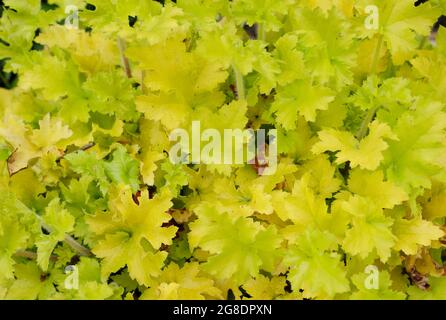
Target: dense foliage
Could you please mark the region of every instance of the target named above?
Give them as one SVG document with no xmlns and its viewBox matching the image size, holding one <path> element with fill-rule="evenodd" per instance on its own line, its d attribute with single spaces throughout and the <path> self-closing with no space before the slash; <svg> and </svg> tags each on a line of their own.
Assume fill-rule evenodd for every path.
<svg viewBox="0 0 446 320">
<path fill-rule="evenodd" d="M 3 68 L 0 95 L 0 299 L 368 299 L 446 299 L 446 281 L 443 263 L 446 197 L 446 31 L 441 27 L 434 41 L 430 29 L 446 9 L 446 0 L 432 0 L 416 5 L 409 0 L 184 0 L 160 2 L 141 0 L 4 0 L 0 25 L 0 57 Z M 171 164 L 168 157 L 170 132 L 177 128 L 189 129 L 192 121 L 200 121 L 206 129 L 276 128 L 278 132 L 278 170 L 272 175 L 260 175 L 258 165 Z M 78 7 L 79 29 L 65 26 L 69 4 Z M 66 287 L 67 266 L 79 273 L 79 287 Z M 369 26 L 371 4 L 379 14 L 377 29 Z M 378 271 L 377 286 L 369 287 L 370 278 L 373 265 Z"/>
</svg>

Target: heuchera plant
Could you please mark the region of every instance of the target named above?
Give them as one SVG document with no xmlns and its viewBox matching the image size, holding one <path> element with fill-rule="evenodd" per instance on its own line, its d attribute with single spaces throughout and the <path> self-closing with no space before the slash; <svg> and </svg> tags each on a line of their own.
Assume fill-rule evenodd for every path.
<svg viewBox="0 0 446 320">
<path fill-rule="evenodd" d="M 4 0 L 0 25 L 0 57 L 3 66 L 0 105 L 0 298 L 16 299 L 446 299 L 446 282 L 444 265 L 446 201 L 446 31 L 442 26 L 433 37 L 430 29 L 446 10 L 446 1 L 376 0 L 181 0 L 160 2 L 141 0 Z M 233 164 L 173 163 L 169 161 L 170 131 L 180 128 L 191 130 L 192 121 L 199 121 L 203 129 L 277 130 L 277 168 L 273 174 L 261 175 L 259 163 Z"/>
</svg>

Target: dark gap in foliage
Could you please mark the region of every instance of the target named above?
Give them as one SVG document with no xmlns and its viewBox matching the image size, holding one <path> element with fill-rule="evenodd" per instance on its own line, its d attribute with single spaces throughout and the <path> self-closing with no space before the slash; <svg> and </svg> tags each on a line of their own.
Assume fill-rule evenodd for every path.
<svg viewBox="0 0 446 320">
<path fill-rule="evenodd" d="M 80 261 L 80 257 L 78 255 L 74 255 L 71 259 L 69 263 L 69 265 L 75 265 Z"/>
<path fill-rule="evenodd" d="M 350 165 L 350 161 L 347 161 L 344 165 L 339 167 L 339 171 L 346 182 L 348 181 L 351 168 Z"/>
<path fill-rule="evenodd" d="M 142 294 L 139 288 L 136 288 L 133 293 L 133 298 L 136 300 L 140 299 L 139 298 Z"/>
<path fill-rule="evenodd" d="M 333 196 L 332 198 L 326 198 L 325 201 L 326 204 L 328 209 L 328 213 L 331 213 L 331 204 L 336 200 Z"/>
<path fill-rule="evenodd" d="M 260 129 L 265 130 L 265 138 L 266 144 L 270 144 L 270 140 L 271 136 L 270 137 L 269 131 L 275 129 L 275 126 L 272 124 L 262 124 L 260 127 Z M 277 138 L 275 137 L 274 137 L 272 138 Z"/>
<path fill-rule="evenodd" d="M 245 23 L 243 26 L 243 28 L 248 35 L 249 35 L 250 39 L 257 39 L 258 37 L 258 26 L 259 25 L 255 24 L 251 26 Z"/>
<path fill-rule="evenodd" d="M 48 11 L 56 9 L 59 6 L 56 4 L 51 4 L 47 1 L 49 0 L 41 0 L 41 9 L 45 11 Z"/>
<path fill-rule="evenodd" d="M 284 288 L 285 292 L 290 293 L 292 293 L 292 289 L 291 284 L 289 280 L 286 280 L 286 286 Z"/>
<path fill-rule="evenodd" d="M 417 0 L 415 3 L 415 5 L 416 7 L 420 5 L 429 1 L 430 0 Z"/>
<path fill-rule="evenodd" d="M 5 72 L 4 70 L 4 66 L 6 62 L 7 59 L 2 59 L 4 60 L 0 60 L 0 88 L 11 89 L 16 86 L 18 80 L 18 76 L 16 73 L 10 72 Z"/>
<path fill-rule="evenodd" d="M 187 185 L 186 185 L 182 187 L 180 191 L 180 196 L 187 196 L 193 193 L 193 190 Z"/>
<path fill-rule="evenodd" d="M 90 11 L 94 11 L 96 10 L 96 6 L 92 5 L 94 4 L 87 3 L 86 5 L 86 9 Z"/>
<path fill-rule="evenodd" d="M 46 273 L 41 273 L 40 278 L 40 282 L 42 282 L 46 281 L 49 275 L 49 273 L 45 272 Z"/>
<path fill-rule="evenodd" d="M 44 46 L 40 44 L 35 42 L 35 41 L 32 42 L 32 46 L 31 50 L 40 51 L 42 51 L 44 48 Z"/>
<path fill-rule="evenodd" d="M 248 298 L 248 299 L 252 297 L 242 286 L 239 286 L 238 290 L 239 289 L 241 291 L 242 295 L 241 297 L 244 298 Z"/>
<path fill-rule="evenodd" d="M 157 190 L 156 186 L 148 186 L 148 191 L 149 199 L 152 199 L 156 193 L 157 191 Z"/>
<path fill-rule="evenodd" d="M 235 296 L 232 290 L 233 289 L 229 289 L 227 293 L 227 300 L 235 300 Z"/>
<path fill-rule="evenodd" d="M 138 17 L 136 16 L 132 17 L 134 16 L 128 16 L 129 24 L 130 27 L 133 27 L 137 21 L 138 19 Z"/>
<path fill-rule="evenodd" d="M 446 27 L 446 16 L 444 15 L 442 15 L 437 21 L 434 25 L 432 31 L 433 32 L 435 33 L 438 32 L 438 31 L 441 26 Z"/>
<path fill-rule="evenodd" d="M 165 5 L 165 2 L 167 1 L 163 0 L 154 0 L 157 2 L 162 3 L 160 4 Z M 176 3 L 176 0 L 172 0 L 171 2 Z"/>
<path fill-rule="evenodd" d="M 44 49 L 44 46 L 38 43 L 33 40 L 31 50 L 40 51 Z M 35 32 L 35 38 L 40 34 L 41 30 L 39 29 L 38 28 Z"/>
</svg>

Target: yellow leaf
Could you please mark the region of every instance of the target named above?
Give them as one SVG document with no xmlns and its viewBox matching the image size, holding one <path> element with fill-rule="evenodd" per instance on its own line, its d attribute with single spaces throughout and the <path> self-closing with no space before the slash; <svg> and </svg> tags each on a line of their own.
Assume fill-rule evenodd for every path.
<svg viewBox="0 0 446 320">
<path fill-rule="evenodd" d="M 348 184 L 349 190 L 353 193 L 369 198 L 377 204 L 378 204 L 383 208 L 391 209 L 396 205 L 400 204 L 404 201 L 408 200 L 408 195 L 403 189 L 388 181 L 384 181 L 384 176 L 382 171 L 371 172 L 359 169 L 355 169 L 351 173 Z"/>
<path fill-rule="evenodd" d="M 177 264 L 172 263 L 164 269 L 159 277 L 151 281 L 149 290 L 148 288 L 142 295 L 140 299 L 183 300 L 202 300 L 206 298 L 216 298 L 223 299 L 222 294 L 220 290 L 214 286 L 214 281 L 207 277 L 200 274 L 200 267 L 198 263 L 193 262 L 191 263 L 186 263 L 181 269 Z"/>
<path fill-rule="evenodd" d="M 418 218 L 409 220 L 400 218 L 396 220 L 393 226 L 393 231 L 397 239 L 395 246 L 395 250 L 401 250 L 408 255 L 413 255 L 417 253 L 419 246 L 429 246 L 433 240 L 437 240 L 443 236 L 444 236 L 444 232 L 440 228 L 429 221 Z"/>
<path fill-rule="evenodd" d="M 398 139 L 387 124 L 374 120 L 369 126 L 369 134 L 359 142 L 350 132 L 331 129 L 320 130 L 318 134 L 321 141 L 315 144 L 312 149 L 313 153 L 318 154 L 327 151 L 339 151 L 336 155 L 336 163 L 340 164 L 345 162 L 350 161 L 352 169 L 358 166 L 365 169 L 375 170 L 384 158 L 382 152 L 388 148 L 388 144 L 384 140 L 384 138 L 395 140 Z"/>
<path fill-rule="evenodd" d="M 140 171 L 142 175 L 144 183 L 150 186 L 154 184 L 154 173 L 157 169 L 158 167 L 156 164 L 156 162 L 164 158 L 164 154 L 162 152 L 154 151 L 150 151 L 152 150 L 144 152 L 144 153 L 142 157 L 142 161 L 140 165 Z"/>
</svg>

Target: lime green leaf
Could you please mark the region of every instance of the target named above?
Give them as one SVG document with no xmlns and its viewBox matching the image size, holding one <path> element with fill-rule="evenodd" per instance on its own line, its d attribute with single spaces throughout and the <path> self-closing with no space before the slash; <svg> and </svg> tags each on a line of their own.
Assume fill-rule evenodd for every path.
<svg viewBox="0 0 446 320">
<path fill-rule="evenodd" d="M 405 294 L 401 292 L 391 289 L 392 282 L 389 273 L 386 271 L 378 271 L 376 282 L 378 284 L 378 288 L 367 288 L 366 285 L 368 283 L 367 278 L 371 276 L 363 273 L 356 274 L 352 276 L 352 281 L 358 290 L 351 295 L 351 299 L 356 300 L 401 300 L 405 299 Z"/>
<path fill-rule="evenodd" d="M 392 232 L 393 219 L 385 216 L 383 210 L 376 205 L 372 200 L 358 196 L 351 196 L 349 200 L 343 202 L 343 209 L 351 215 L 351 228 L 347 230 L 345 238 L 342 245 L 346 252 L 355 255 L 365 258 L 370 254 L 375 252 L 383 262 L 387 261 L 391 253 L 391 248 L 396 244 L 396 238 Z"/>
<path fill-rule="evenodd" d="M 370 133 L 363 140 L 359 141 L 349 132 L 332 129 L 326 129 L 319 131 L 318 135 L 321 141 L 317 143 L 313 146 L 312 151 L 317 154 L 321 153 L 325 151 L 330 151 L 334 152 L 339 151 L 336 155 L 336 163 L 340 164 L 349 161 L 353 168 L 358 166 L 365 169 L 372 170 L 376 169 L 384 158 L 383 151 L 388 148 L 388 144 L 384 139 L 398 140 L 397 136 L 392 131 L 388 125 L 375 120 L 369 126 Z"/>
<path fill-rule="evenodd" d="M 315 86 L 307 81 L 297 81 L 279 90 L 278 91 L 276 99 L 272 106 L 271 112 L 275 113 L 277 121 L 280 124 L 287 130 L 296 128 L 297 112 L 308 121 L 314 122 L 316 118 L 317 110 L 327 110 L 330 102 L 334 100 L 333 92 L 328 88 L 319 86 Z"/>
<path fill-rule="evenodd" d="M 393 226 L 393 232 L 397 238 L 397 241 L 395 245 L 395 250 L 401 250 L 408 255 L 413 255 L 417 253 L 419 246 L 429 246 L 431 242 L 444 236 L 444 232 L 440 228 L 429 221 L 423 220 L 421 218 L 409 219 L 411 220 L 403 219 L 397 219 Z"/>
<path fill-rule="evenodd" d="M 351 173 L 348 183 L 349 191 L 358 195 L 369 198 L 376 203 L 381 205 L 384 208 L 390 209 L 408 199 L 408 197 L 405 191 L 399 187 L 388 181 L 384 181 L 384 176 L 382 171 L 371 172 L 359 169 L 355 169 Z"/>
<path fill-rule="evenodd" d="M 109 162 L 104 163 L 105 172 L 110 179 L 115 183 L 122 183 L 130 186 L 135 193 L 139 188 L 139 166 L 138 161 L 134 159 L 128 154 L 124 146 L 119 146 L 112 154 L 113 159 Z"/>
<path fill-rule="evenodd" d="M 277 255 L 277 250 L 281 241 L 277 234 L 276 228 L 272 226 L 266 228 L 248 218 L 239 218 L 235 220 L 231 219 L 226 213 L 221 213 L 209 207 L 205 207 L 196 212 L 200 218 L 191 224 L 191 231 L 189 234 L 189 241 L 191 248 L 201 247 L 203 249 L 209 251 L 212 255 L 209 259 L 203 266 L 204 269 L 222 279 L 232 279 L 238 283 L 242 283 L 250 276 L 257 274 L 260 269 L 268 271 L 272 271 Z"/>
<path fill-rule="evenodd" d="M 288 252 L 285 257 L 284 262 L 290 269 L 290 274 L 289 278 L 292 288 L 296 291 L 302 288 L 304 297 L 309 298 L 319 298 L 326 299 L 332 297 L 337 293 L 342 293 L 349 290 L 349 283 L 346 277 L 346 272 L 343 267 L 340 260 L 340 255 L 336 253 L 338 246 L 336 239 L 333 235 L 327 232 L 313 231 L 308 230 L 300 236 L 294 245 L 290 247 Z"/>
</svg>

